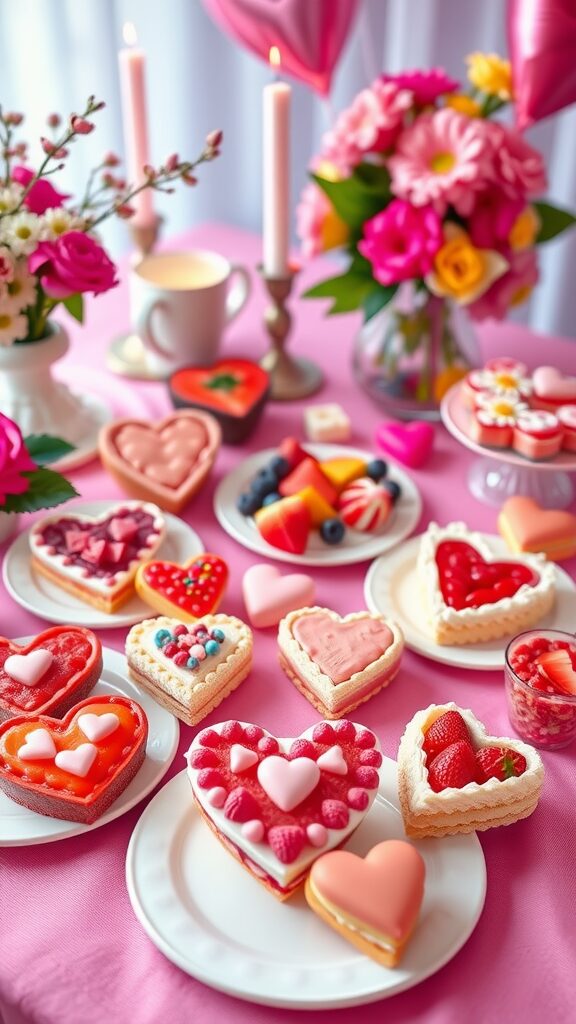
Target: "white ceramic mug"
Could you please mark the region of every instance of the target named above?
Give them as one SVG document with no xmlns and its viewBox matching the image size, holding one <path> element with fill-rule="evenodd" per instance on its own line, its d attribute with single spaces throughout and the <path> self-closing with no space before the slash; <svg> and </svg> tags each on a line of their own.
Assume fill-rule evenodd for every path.
<svg viewBox="0 0 576 1024">
<path fill-rule="evenodd" d="M 207 366 L 218 358 L 222 335 L 225 327 L 242 309 L 250 293 L 250 278 L 245 267 L 231 265 L 226 258 L 215 252 L 204 250 L 191 250 L 154 253 L 143 257 L 133 269 L 131 277 L 131 302 L 134 324 L 154 369 L 168 374 L 186 365 Z"/>
</svg>

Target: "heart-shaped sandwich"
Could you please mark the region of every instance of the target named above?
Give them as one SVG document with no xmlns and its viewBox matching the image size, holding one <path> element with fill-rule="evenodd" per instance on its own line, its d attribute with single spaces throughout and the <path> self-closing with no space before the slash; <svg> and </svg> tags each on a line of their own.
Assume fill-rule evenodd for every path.
<svg viewBox="0 0 576 1024">
<path fill-rule="evenodd" d="M 93 696 L 73 706 L 61 720 L 42 715 L 15 718 L 0 724 L 0 788 L 14 801 L 40 814 L 90 825 L 107 810 L 128 785 L 140 767 L 145 757 L 148 723 L 144 712 L 138 703 L 123 696 Z"/>
<path fill-rule="evenodd" d="M 433 638 L 439 645 L 460 645 L 487 641 L 524 630 L 542 618 L 552 608 L 555 597 L 555 568 L 540 555 L 525 555 L 503 561 L 494 559 L 493 552 L 480 534 L 469 531 L 464 523 L 456 522 L 443 527 L 431 523 L 421 539 L 417 563 L 417 569 L 425 611 Z"/>
<path fill-rule="evenodd" d="M 130 674 L 140 687 L 152 695 L 156 701 L 188 725 L 195 725 L 237 688 L 249 673 L 252 662 L 253 637 L 250 628 L 238 618 L 223 614 L 207 615 L 195 622 L 187 624 L 178 619 L 162 616 L 144 621 L 132 627 L 126 639 L 126 656 Z"/>
<path fill-rule="evenodd" d="M 299 608 L 288 614 L 279 624 L 278 641 L 281 666 L 294 684 L 319 712 L 332 719 L 340 718 L 374 695 L 391 682 L 399 669 L 404 643 L 402 632 L 396 623 L 382 616 L 362 611 L 342 617 L 328 609 L 319 607 Z"/>
<path fill-rule="evenodd" d="M 361 951 L 384 966 L 393 967 L 398 964 L 416 924 L 424 893 L 425 865 L 423 859 L 413 845 L 401 840 L 388 840 L 375 845 L 364 858 L 347 851 L 337 850 L 323 855 L 313 864 L 306 882 L 306 898 L 311 909 L 331 927 Z"/>
<path fill-rule="evenodd" d="M 104 427 L 99 437 L 99 450 L 103 464 L 124 490 L 133 497 L 153 502 L 171 513 L 179 513 L 202 486 L 211 469 L 220 446 L 221 430 L 214 417 L 198 411 L 182 409 L 174 412 L 160 421 L 152 423 L 135 419 L 118 420 Z"/>
<path fill-rule="evenodd" d="M 228 578 L 228 566 L 218 555 L 203 553 L 195 556 L 182 565 L 164 561 L 154 560 L 140 566 L 137 571 L 135 579 L 135 588 L 140 597 L 160 614 L 177 616 L 182 621 L 194 621 L 206 614 L 215 612 L 224 594 Z"/>
<path fill-rule="evenodd" d="M 100 640 L 93 632 L 82 627 L 59 625 L 40 633 L 27 644 L 21 645 L 0 636 L 0 721 L 17 716 L 28 716 L 44 714 L 60 717 L 74 704 L 88 695 L 98 680 L 102 670 L 102 650 Z"/>
<path fill-rule="evenodd" d="M 541 758 L 535 749 L 519 740 L 491 736 L 470 710 L 463 710 L 452 702 L 442 705 L 432 705 L 416 714 L 406 727 L 398 750 L 398 791 L 406 834 L 415 838 L 450 835 L 488 829 L 500 825 L 507 825 L 530 815 L 536 808 L 543 782 L 544 770 Z"/>
<path fill-rule="evenodd" d="M 517 495 L 509 498 L 504 502 L 498 517 L 498 529 L 510 549 L 515 552 L 540 552 L 545 554 L 548 559 L 557 561 L 571 557 L 576 554 L 576 515 L 565 510 L 545 509 L 530 497 Z"/>
<path fill-rule="evenodd" d="M 193 795 L 204 818 L 228 851 L 260 882 L 281 900 L 290 897 L 303 882 L 311 865 L 321 854 L 342 844 L 360 824 L 373 803 L 379 786 L 382 757 L 376 737 L 370 730 L 343 719 L 333 725 L 323 720 L 296 738 L 277 738 L 257 725 L 228 721 L 204 730 L 195 738 L 186 756 Z"/>
<path fill-rule="evenodd" d="M 166 532 L 165 520 L 156 505 L 134 501 L 113 505 L 98 517 L 74 512 L 49 515 L 36 522 L 30 530 L 29 541 L 33 568 L 52 582 L 81 600 L 111 615 L 134 594 L 134 578 L 138 566 L 153 557 L 164 540 Z"/>
</svg>

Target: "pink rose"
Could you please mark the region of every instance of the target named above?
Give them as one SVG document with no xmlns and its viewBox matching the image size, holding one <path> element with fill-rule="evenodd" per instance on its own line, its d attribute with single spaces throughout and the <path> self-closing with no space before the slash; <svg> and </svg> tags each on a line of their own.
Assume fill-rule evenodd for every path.
<svg viewBox="0 0 576 1024">
<path fill-rule="evenodd" d="M 25 493 L 29 488 L 31 481 L 27 478 L 20 475 L 24 472 L 34 471 L 37 467 L 28 454 L 20 429 L 12 420 L 0 413 L 0 504 L 4 504 L 8 495 L 16 495 Z"/>
<path fill-rule="evenodd" d="M 395 83 L 376 80 L 370 87 L 363 90 L 357 95 L 350 106 L 340 114 L 333 129 L 323 136 L 321 158 L 333 164 L 344 174 L 361 162 L 366 154 L 383 152 L 393 146 L 403 126 L 405 113 L 412 106 L 412 95 L 406 90 L 400 90 Z"/>
<path fill-rule="evenodd" d="M 32 186 L 23 203 L 29 211 L 40 216 L 49 208 L 61 207 L 65 199 L 69 198 L 68 194 L 59 193 L 47 179 L 40 179 Z M 25 188 L 33 178 L 35 172 L 24 166 L 15 166 L 12 172 L 12 179 Z"/>
<path fill-rule="evenodd" d="M 434 68 L 427 71 L 414 70 L 392 75 L 382 75 L 382 81 L 395 83 L 398 88 L 404 90 L 410 90 L 413 94 L 413 102 L 419 106 L 426 106 L 434 103 L 439 97 L 457 90 L 460 86 L 459 82 L 449 77 L 443 68 Z"/>
<path fill-rule="evenodd" d="M 506 257 L 509 263 L 509 270 L 494 282 L 490 288 L 478 299 L 466 308 L 474 320 L 481 321 L 490 318 L 501 320 L 507 315 L 509 309 L 519 305 L 527 299 L 538 280 L 539 276 L 536 253 L 533 248 L 516 252 L 507 251 Z"/>
<path fill-rule="evenodd" d="M 386 209 L 364 224 L 364 239 L 357 245 L 361 254 L 372 263 L 372 269 L 375 279 L 385 286 L 405 280 L 421 277 L 432 270 L 434 257 L 443 243 L 442 224 L 439 214 L 430 206 L 414 207 L 402 200 L 391 201 Z"/>
<path fill-rule="evenodd" d="M 475 205 L 469 217 L 467 228 L 474 245 L 481 249 L 498 249 L 507 244 L 512 227 L 525 206 L 524 200 L 512 198 L 499 190 L 491 189 L 479 194 L 475 200 Z"/>
<path fill-rule="evenodd" d="M 495 182 L 511 196 L 524 198 L 542 195 L 547 190 L 547 177 L 542 155 L 525 141 L 518 133 L 497 122 L 484 121 L 489 141 L 492 145 L 494 153 L 492 161 L 493 165 L 493 175 Z"/>
<path fill-rule="evenodd" d="M 29 271 L 34 274 L 40 269 L 40 283 L 47 295 L 59 299 L 64 299 L 74 294 L 91 292 L 95 295 L 105 292 L 117 284 L 116 268 L 102 247 L 90 236 L 80 231 L 69 231 L 54 241 L 41 242 L 27 260 Z"/>
</svg>

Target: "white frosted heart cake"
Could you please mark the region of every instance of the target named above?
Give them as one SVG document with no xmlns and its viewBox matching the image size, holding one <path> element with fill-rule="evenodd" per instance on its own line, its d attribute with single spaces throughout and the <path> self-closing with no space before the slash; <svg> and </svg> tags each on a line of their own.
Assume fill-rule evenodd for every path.
<svg viewBox="0 0 576 1024">
<path fill-rule="evenodd" d="M 126 655 L 130 676 L 160 704 L 188 725 L 195 725 L 246 679 L 252 664 L 253 635 L 250 628 L 239 618 L 223 614 L 213 614 L 191 623 L 164 616 L 146 620 L 132 627 L 126 638 Z"/>
<path fill-rule="evenodd" d="M 444 645 L 460 645 L 483 642 L 520 632 L 537 622 L 551 610 L 555 599 L 555 568 L 540 555 L 507 556 L 506 562 L 495 559 L 489 546 L 479 533 L 469 531 L 464 523 L 456 522 L 443 527 L 431 523 L 421 539 L 417 563 L 417 569 L 425 613 L 430 631 L 437 644 Z"/>
</svg>

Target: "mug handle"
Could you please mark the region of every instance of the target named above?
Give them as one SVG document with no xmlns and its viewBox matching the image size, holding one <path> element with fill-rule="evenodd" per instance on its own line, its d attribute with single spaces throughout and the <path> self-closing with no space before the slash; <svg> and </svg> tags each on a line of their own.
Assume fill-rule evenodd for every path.
<svg viewBox="0 0 576 1024">
<path fill-rule="evenodd" d="M 228 292 L 226 302 L 226 321 L 229 322 L 235 318 L 244 306 L 250 294 L 251 288 L 251 279 L 247 269 L 240 265 L 231 265 L 230 278 L 236 277 L 236 281 L 233 283 Z"/>
<path fill-rule="evenodd" d="M 145 302 L 137 317 L 136 331 L 142 342 L 145 347 L 163 360 L 170 360 L 173 354 L 161 345 L 153 331 L 152 324 L 154 313 L 158 310 L 167 308 L 166 304 L 161 299 L 151 298 Z"/>
</svg>

